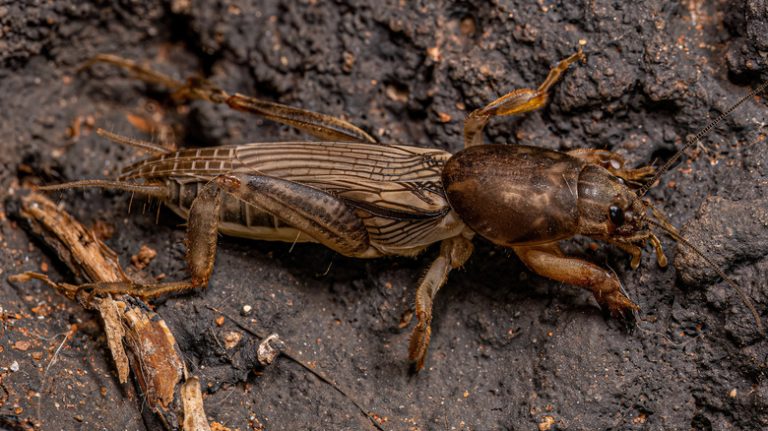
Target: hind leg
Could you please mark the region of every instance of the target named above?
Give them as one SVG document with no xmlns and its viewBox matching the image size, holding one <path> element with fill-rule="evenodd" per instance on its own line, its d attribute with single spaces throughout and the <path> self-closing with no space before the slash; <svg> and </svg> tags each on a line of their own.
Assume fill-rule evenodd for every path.
<svg viewBox="0 0 768 431">
<path fill-rule="evenodd" d="M 580 48 L 578 52 L 559 62 L 549 73 L 546 79 L 537 89 L 516 89 L 490 103 L 484 107 L 470 113 L 465 122 L 464 131 L 464 138 L 465 148 L 482 144 L 483 138 L 482 131 L 491 118 L 495 116 L 508 116 L 524 114 L 544 107 L 548 101 L 548 94 L 552 86 L 561 78 L 563 73 L 575 62 L 586 58 Z"/>
<path fill-rule="evenodd" d="M 185 83 L 132 61 L 115 55 L 103 54 L 95 56 L 81 68 L 85 68 L 97 63 L 104 63 L 117 66 L 130 72 L 137 78 L 146 82 L 162 85 L 174 92 L 177 97 L 192 99 L 200 99 L 219 104 L 225 104 L 234 109 L 255 114 L 270 120 L 291 126 L 323 140 L 334 141 L 377 143 L 375 139 L 359 128 L 348 122 L 339 118 L 328 115 L 293 107 L 239 94 L 230 94 L 202 80 L 192 79 Z"/>
<path fill-rule="evenodd" d="M 78 289 L 90 291 L 94 294 L 129 294 L 144 298 L 150 298 L 207 286 L 213 270 L 217 244 L 219 220 L 224 192 L 245 202 L 272 214 L 318 242 L 346 256 L 363 257 L 377 257 L 380 253 L 370 246 L 366 227 L 353 208 L 344 201 L 322 191 L 298 183 L 266 176 L 234 174 L 221 176 L 204 188 L 194 200 L 189 210 L 187 228 L 187 252 L 186 259 L 191 276 L 190 280 L 149 285 L 127 282 L 103 282 L 84 284 Z M 49 190 L 87 186 L 98 186 L 139 192 L 167 199 L 168 190 L 163 186 L 136 185 L 118 181 L 91 180 L 46 187 Z"/>
<path fill-rule="evenodd" d="M 191 276 L 189 280 L 148 285 L 144 284 L 127 282 L 99 282 L 80 285 L 78 291 L 90 291 L 92 295 L 101 294 L 128 294 L 143 298 L 152 298 L 175 292 L 180 292 L 207 286 L 209 280 L 213 270 L 217 244 L 219 216 L 222 200 L 222 193 L 214 186 L 204 188 L 193 202 L 190 209 L 187 226 L 187 248 L 186 259 Z"/>
</svg>

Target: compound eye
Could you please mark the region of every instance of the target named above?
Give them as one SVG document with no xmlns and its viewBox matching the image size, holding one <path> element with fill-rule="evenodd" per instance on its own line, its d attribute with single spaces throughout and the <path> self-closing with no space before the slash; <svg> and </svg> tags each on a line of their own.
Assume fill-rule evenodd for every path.
<svg viewBox="0 0 768 431">
<path fill-rule="evenodd" d="M 615 205 L 609 206 L 609 214 L 610 220 L 615 226 L 619 226 L 623 225 L 625 221 L 624 217 L 624 213 L 622 209 Z"/>
</svg>

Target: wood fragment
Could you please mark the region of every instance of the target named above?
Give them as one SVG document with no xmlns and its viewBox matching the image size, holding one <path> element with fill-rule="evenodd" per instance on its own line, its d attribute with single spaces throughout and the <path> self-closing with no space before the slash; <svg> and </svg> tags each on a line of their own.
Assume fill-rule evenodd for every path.
<svg viewBox="0 0 768 431">
<path fill-rule="evenodd" d="M 123 344 L 123 339 L 125 335 L 125 331 L 121 322 L 121 311 L 118 307 L 118 303 L 111 298 L 104 298 L 97 303 L 96 307 L 100 314 L 104 323 L 104 327 L 108 345 L 118 372 L 119 383 L 123 384 L 127 383 L 130 370 L 129 363 Z"/>
<path fill-rule="evenodd" d="M 95 235 L 53 202 L 43 195 L 38 193 L 30 193 L 21 198 L 21 207 L 19 216 L 24 220 L 29 230 L 51 249 L 55 251 L 61 261 L 76 275 L 92 281 L 100 281 L 111 282 L 128 280 L 119 263 L 116 254 L 101 241 L 97 239 Z"/>
<path fill-rule="evenodd" d="M 181 393 L 184 406 L 185 415 L 182 429 L 185 431 L 210 431 L 210 427 L 207 421 L 204 409 L 199 380 L 197 377 L 189 377 L 182 386 Z"/>
<path fill-rule="evenodd" d="M 148 406 L 168 429 L 177 429 L 184 423 L 184 430 L 210 431 L 203 407 L 199 383 L 196 378 L 189 376 L 175 339 L 163 319 L 155 313 L 142 301 L 128 295 L 123 295 L 118 298 L 78 295 L 79 289 L 77 285 L 52 281 L 46 274 L 32 272 L 9 276 L 10 281 L 18 283 L 35 279 L 43 282 L 71 299 L 78 299 L 85 308 L 98 311 L 103 321 L 107 342 L 118 372 L 119 382 L 126 383 L 132 370 Z M 116 254 L 110 249 L 92 232 L 43 195 L 32 192 L 21 197 L 17 217 L 27 230 L 55 253 L 64 264 L 79 278 L 92 282 L 131 282 L 120 265 Z"/>
<path fill-rule="evenodd" d="M 164 321 L 158 318 L 155 313 L 139 307 L 130 305 L 123 314 L 123 321 L 127 328 L 127 334 L 124 340 L 129 347 L 134 369 L 141 370 L 136 376 L 143 389 L 148 404 L 155 409 L 169 409 L 174 402 L 176 388 L 186 374 L 186 370 L 174 338 Z"/>
</svg>

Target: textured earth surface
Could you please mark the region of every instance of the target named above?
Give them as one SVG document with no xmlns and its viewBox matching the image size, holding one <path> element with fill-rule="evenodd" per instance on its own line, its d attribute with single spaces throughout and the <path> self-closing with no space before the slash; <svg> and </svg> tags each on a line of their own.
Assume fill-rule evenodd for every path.
<svg viewBox="0 0 768 431">
<path fill-rule="evenodd" d="M 4 203 L 0 223 L 0 430 L 34 422 L 42 429 L 157 429 L 132 389 L 118 384 L 97 317 L 39 284 L 11 285 L 6 276 L 25 270 L 43 270 L 56 280 L 75 280 L 12 220 L 13 199 L 25 185 L 111 176 L 136 153 L 95 136 L 93 126 L 149 140 L 135 125 L 162 123 L 182 146 L 197 146 L 308 138 L 288 128 L 203 102 L 177 105 L 163 89 L 137 82 L 111 67 L 98 67 L 78 72 L 78 66 L 97 53 L 113 53 L 144 62 L 176 77 L 202 76 L 224 88 L 347 118 L 384 142 L 459 150 L 464 115 L 513 88 L 538 86 L 551 66 L 585 42 L 586 64 L 576 65 L 555 88 L 550 106 L 523 118 L 493 122 L 486 135 L 487 142 L 536 145 L 553 149 L 608 148 L 638 165 L 665 161 L 691 135 L 768 76 L 768 4 L 765 0 L 668 2 L 580 1 L 242 1 L 42 1 L 0 2 L 0 186 Z M 402 314 L 412 305 L 413 288 L 436 252 L 434 248 L 415 259 L 398 258 L 363 261 L 344 258 L 318 246 L 252 242 L 222 237 L 209 289 L 154 302 L 176 335 L 191 370 L 202 377 L 209 419 L 232 429 L 371 429 L 350 401 L 294 363 L 283 359 L 256 374 L 233 370 L 222 341 L 234 333 L 251 337 L 229 321 L 215 323 L 223 313 L 259 330 L 275 332 L 308 363 L 329 376 L 380 419 L 385 429 L 754 430 L 768 427 L 768 343 L 735 293 L 688 251 L 664 240 L 673 265 L 664 271 L 647 252 L 638 271 L 628 269 L 628 256 L 614 248 L 578 238 L 563 245 L 568 252 L 616 270 L 630 297 L 642 307 L 633 323 L 606 317 L 588 293 L 530 274 L 514 255 L 478 239 L 476 253 L 439 294 L 428 366 L 418 374 L 409 373 L 406 349 L 410 328 L 398 328 Z M 764 319 L 768 296 L 768 103 L 756 96 L 721 124 L 649 193 L 652 200 L 693 243 L 702 247 L 751 297 Z M 122 193 L 87 190 L 52 196 L 85 223 L 115 230 L 108 242 L 125 263 L 145 244 L 160 253 L 146 270 L 171 280 L 185 278 L 182 222 L 169 212 L 141 211 L 142 203 Z"/>
</svg>

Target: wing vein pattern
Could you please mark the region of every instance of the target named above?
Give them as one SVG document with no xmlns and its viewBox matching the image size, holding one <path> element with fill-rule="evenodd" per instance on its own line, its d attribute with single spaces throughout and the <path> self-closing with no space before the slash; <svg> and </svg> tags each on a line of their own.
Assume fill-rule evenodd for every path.
<svg viewBox="0 0 768 431">
<path fill-rule="evenodd" d="M 441 150 L 404 146 L 392 146 L 376 144 L 329 142 L 269 142 L 184 150 L 158 156 L 137 162 L 122 171 L 120 180 L 155 182 L 169 181 L 184 182 L 194 181 L 207 182 L 222 174 L 241 173 L 274 177 L 296 182 L 318 189 L 344 200 L 354 207 L 368 230 L 372 245 L 384 252 L 400 253 L 404 248 L 419 248 L 444 238 L 460 229 L 460 222 L 449 217 L 450 208 L 441 185 L 441 170 L 451 154 Z M 259 212 L 256 207 L 248 212 Z M 242 225 L 249 225 L 246 219 Z"/>
</svg>

